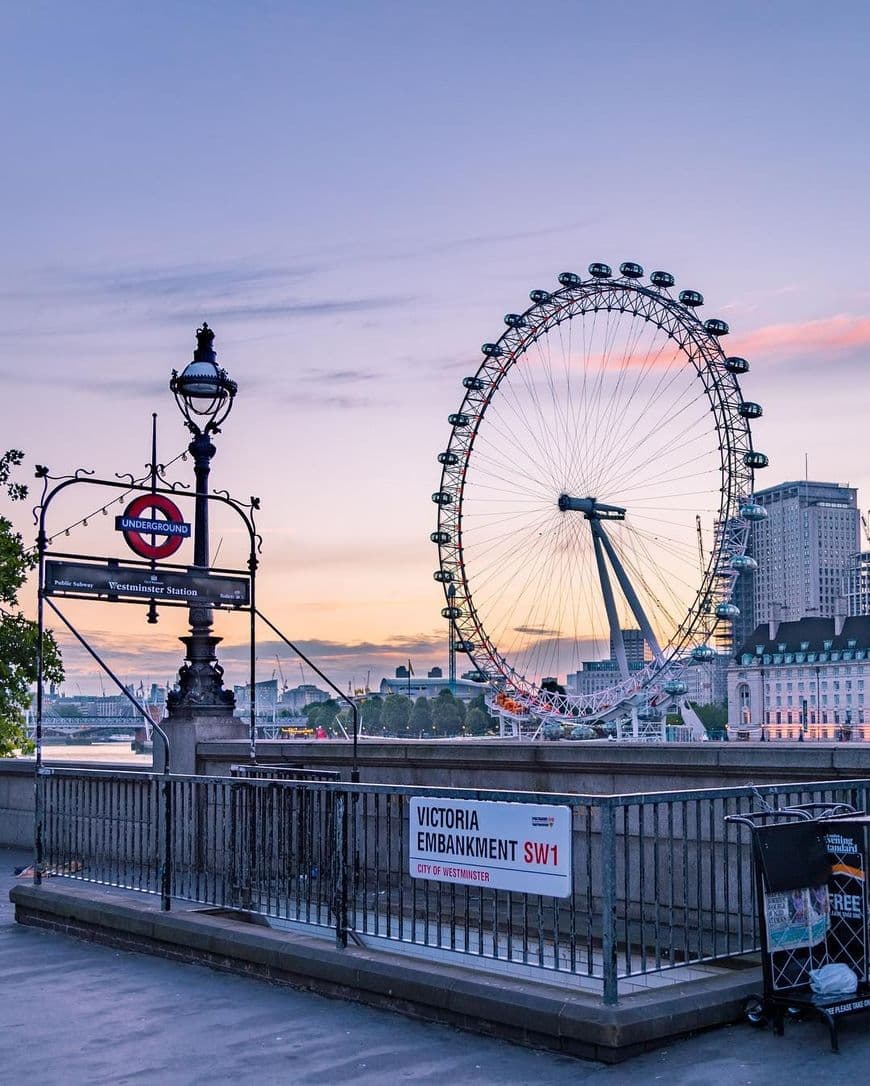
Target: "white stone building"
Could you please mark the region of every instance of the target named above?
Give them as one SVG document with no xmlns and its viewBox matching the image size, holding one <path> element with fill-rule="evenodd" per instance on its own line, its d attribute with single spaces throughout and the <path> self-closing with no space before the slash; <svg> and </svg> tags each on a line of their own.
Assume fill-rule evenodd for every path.
<svg viewBox="0 0 870 1086">
<path fill-rule="evenodd" d="M 802 732 L 807 739 L 839 739 L 849 730 L 870 723 L 870 629 L 870 617 L 837 617 L 831 618 L 806 618 L 793 622 L 761 624 L 740 647 L 733 665 L 728 670 L 728 721 L 730 730 L 763 732 L 766 739 L 798 739 Z"/>
<path fill-rule="evenodd" d="M 481 694 L 485 694 L 489 688 L 487 684 L 464 679 L 456 679 L 451 683 L 448 677 L 418 677 L 413 675 L 409 677 L 382 678 L 378 692 L 383 696 L 393 694 L 408 696 L 415 700 L 420 697 L 435 698 L 445 689 L 450 689 L 455 697 L 464 701 L 469 701 Z"/>
</svg>

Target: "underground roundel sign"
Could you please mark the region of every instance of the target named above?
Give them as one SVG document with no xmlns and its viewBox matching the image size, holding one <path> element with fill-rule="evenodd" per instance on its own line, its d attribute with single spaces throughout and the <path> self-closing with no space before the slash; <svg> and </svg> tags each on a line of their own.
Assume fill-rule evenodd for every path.
<svg viewBox="0 0 870 1086">
<path fill-rule="evenodd" d="M 127 543 L 134 552 L 144 558 L 152 560 L 164 559 L 174 554 L 191 532 L 191 525 L 184 521 L 181 512 L 172 500 L 164 494 L 141 494 L 130 502 L 123 515 L 116 517 L 115 529 L 122 532 Z M 157 537 L 165 537 L 158 542 Z"/>
</svg>

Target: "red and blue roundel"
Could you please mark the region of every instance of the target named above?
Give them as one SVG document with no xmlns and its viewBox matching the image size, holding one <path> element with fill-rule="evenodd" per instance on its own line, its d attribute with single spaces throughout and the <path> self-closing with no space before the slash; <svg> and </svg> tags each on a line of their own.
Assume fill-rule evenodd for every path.
<svg viewBox="0 0 870 1086">
<path fill-rule="evenodd" d="M 169 497 L 163 494 L 139 494 L 128 506 L 123 515 L 116 517 L 115 528 L 122 532 L 129 547 L 141 557 L 152 560 L 164 559 L 175 553 L 191 532 L 191 525 L 185 521 L 179 509 Z M 162 542 L 152 542 L 148 537 L 166 536 Z"/>
</svg>

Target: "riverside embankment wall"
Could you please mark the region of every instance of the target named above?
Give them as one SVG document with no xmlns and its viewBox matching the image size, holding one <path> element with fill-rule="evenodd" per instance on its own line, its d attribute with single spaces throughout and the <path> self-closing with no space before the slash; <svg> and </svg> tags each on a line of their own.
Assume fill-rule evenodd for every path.
<svg viewBox="0 0 870 1086">
<path fill-rule="evenodd" d="M 358 747 L 361 782 L 374 783 L 565 793 L 631 793 L 870 777 L 870 744 L 715 743 L 670 745 L 597 743 L 525 743 L 490 741 L 399 741 L 363 740 Z M 0 844 L 29 847 L 33 838 L 33 759 L 0 759 Z M 348 780 L 352 766 L 351 745 L 343 741 L 264 741 L 258 744 L 258 762 L 336 769 Z M 232 764 L 248 761 L 249 750 L 247 742 L 210 742 L 197 745 L 197 771 L 211 775 L 228 775 Z M 100 764 L 89 768 L 131 770 L 142 766 Z"/>
</svg>

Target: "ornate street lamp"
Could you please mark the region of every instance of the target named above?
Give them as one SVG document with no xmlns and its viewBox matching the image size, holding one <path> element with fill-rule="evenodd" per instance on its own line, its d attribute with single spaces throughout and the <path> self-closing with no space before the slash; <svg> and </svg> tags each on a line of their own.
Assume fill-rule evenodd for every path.
<svg viewBox="0 0 870 1086">
<path fill-rule="evenodd" d="M 194 535 L 194 567 L 209 569 L 208 484 L 211 460 L 217 451 L 209 436 L 220 432 L 220 426 L 230 413 L 238 386 L 217 363 L 213 346 L 214 332 L 204 323 L 196 332 L 197 344 L 193 359 L 180 374 L 173 370 L 170 386 L 186 424 L 193 436 L 189 449 L 194 461 L 196 488 Z M 218 664 L 215 649 L 222 639 L 212 635 L 213 612 L 209 607 L 191 606 L 189 611 L 191 634 L 180 639 L 187 648 L 186 659 L 180 670 L 177 688 L 168 693 L 167 706 L 169 719 L 190 720 L 200 717 L 226 717 L 232 714 L 235 705 L 233 691 L 223 690 L 223 668 Z"/>
</svg>

